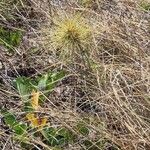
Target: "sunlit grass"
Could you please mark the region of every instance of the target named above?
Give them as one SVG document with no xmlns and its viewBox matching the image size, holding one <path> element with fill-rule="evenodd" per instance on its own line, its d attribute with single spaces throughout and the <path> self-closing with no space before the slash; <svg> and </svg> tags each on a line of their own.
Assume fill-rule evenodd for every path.
<svg viewBox="0 0 150 150">
<path fill-rule="evenodd" d="M 0 28 L 0 61 L 3 65 L 0 69 L 0 102 L 2 105 L 2 111 L 0 111 L 1 120 L 0 130 L 1 134 L 0 138 L 1 142 L 0 149 L 22 149 L 26 150 L 30 149 L 67 150 L 106 150 L 110 149 L 117 150 L 135 150 L 139 149 L 146 150 L 149 145 L 149 135 L 148 131 L 150 126 L 149 117 L 149 79 L 150 75 L 149 70 L 149 36 L 148 32 L 149 26 L 148 21 L 149 11 L 148 0 L 145 6 L 140 5 L 140 1 L 124 0 L 103 1 L 95 0 L 48 1 L 29 0 L 25 2 L 23 0 L 15 1 L 12 5 L 8 3 L 3 11 L 6 12 L 0 16 L 5 16 L 2 20 L 2 28 Z M 11 56 L 4 50 L 10 46 L 18 50 L 19 54 L 14 51 Z M 10 2 L 4 0 L 0 2 L 4 7 L 4 2 Z M 14 18 L 9 20 L 7 13 Z M 23 35 L 17 31 L 25 30 Z M 33 52 L 33 47 L 37 50 Z M 21 2 L 21 9 L 20 7 L 19 2 Z"/>
<path fill-rule="evenodd" d="M 88 40 L 88 38 L 90 34 L 90 28 L 84 20 L 85 19 L 79 16 L 70 16 L 70 18 L 66 18 L 59 22 L 56 22 L 56 27 L 55 25 L 53 37 L 51 37 L 51 38 L 55 45 L 61 46 L 63 47 L 70 46 L 74 46 L 78 44 L 85 44 Z"/>
</svg>

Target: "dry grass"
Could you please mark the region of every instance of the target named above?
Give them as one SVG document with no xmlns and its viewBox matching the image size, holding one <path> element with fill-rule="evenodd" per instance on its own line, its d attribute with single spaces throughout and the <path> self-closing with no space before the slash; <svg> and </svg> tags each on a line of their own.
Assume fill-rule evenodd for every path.
<svg viewBox="0 0 150 150">
<path fill-rule="evenodd" d="M 54 0 L 50 1 L 46 0 L 29 0 L 25 2 L 20 0 L 21 4 L 13 5 L 13 12 L 9 11 L 9 15 L 14 17 L 13 19 L 7 18 L 4 9 L 0 13 L 0 25 L 10 29 L 18 29 L 23 31 L 23 38 L 20 45 L 12 55 L 8 54 L 5 47 L 0 46 L 0 62 L 2 62 L 2 67 L 0 71 L 0 104 L 1 108 L 6 108 L 17 115 L 23 121 L 25 121 L 24 114 L 21 109 L 22 103 L 18 97 L 18 94 L 12 85 L 12 81 L 18 76 L 25 76 L 34 78 L 35 76 L 46 72 L 50 70 L 55 71 L 63 69 L 68 74 L 49 95 L 45 95 L 46 101 L 39 113 L 44 114 L 49 118 L 49 126 L 55 127 L 60 126 L 65 126 L 78 136 L 77 140 L 73 143 L 64 146 L 62 149 L 69 150 L 78 150 L 82 149 L 95 150 L 99 149 L 106 150 L 150 150 L 150 54 L 150 12 L 141 8 L 140 1 L 128 0 L 100 0 L 79 2 L 74 0 L 69 1 L 65 0 L 61 1 Z M 0 148 L 4 150 L 10 149 L 21 150 L 19 143 L 12 139 L 13 133 L 1 120 L 0 131 Z M 67 32 L 59 21 L 59 27 L 55 22 L 56 19 L 61 20 L 65 18 L 72 19 L 74 15 L 78 15 L 85 20 L 80 22 L 74 21 L 77 26 L 77 33 L 72 34 L 70 44 L 66 43 L 66 36 L 63 32 Z M 83 121 L 88 127 L 90 131 L 88 136 L 81 135 L 74 129 L 74 125 L 79 121 Z M 30 136 L 31 132 L 28 135 L 30 143 L 37 149 L 53 149 L 51 147 L 42 142 L 40 138 L 36 139 Z M 102 142 L 101 147 L 87 148 L 83 143 L 84 140 L 90 140 L 95 146 L 98 142 Z M 85 38 L 86 29 L 84 27 L 86 21 L 90 29 L 90 34 Z M 0 6 L 4 6 L 4 2 L 0 2 Z M 53 33 L 57 34 L 56 37 Z"/>
</svg>

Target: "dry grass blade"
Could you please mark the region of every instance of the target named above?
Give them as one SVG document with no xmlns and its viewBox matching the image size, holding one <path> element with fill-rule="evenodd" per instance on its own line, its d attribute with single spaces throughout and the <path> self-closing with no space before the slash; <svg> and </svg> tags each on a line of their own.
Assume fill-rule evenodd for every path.
<svg viewBox="0 0 150 150">
<path fill-rule="evenodd" d="M 150 150 L 150 8 L 150 4 L 148 0 L 81 0 L 42 0 L 18 0 L 2 0 L 0 3 L 0 106 L 2 110 L 0 114 L 0 149 L 5 150 L 9 149 L 16 150 L 24 149 L 41 150 L 144 150 Z M 22 77 L 29 81 L 29 93 L 27 102 L 23 102 L 14 82 L 18 77 Z M 11 114 L 7 119 L 3 114 L 3 110 L 6 110 L 15 116 L 19 123 L 11 126 L 12 118 Z M 22 33 L 19 39 L 15 37 L 17 31 Z M 25 110 L 26 104 L 33 108 Z M 19 135 L 23 130 L 25 130 L 24 135 Z M 11 45 L 15 51 L 10 51 Z M 24 88 L 25 82 L 21 82 Z M 38 85 L 42 86 L 39 89 Z M 40 84 L 38 84 L 41 78 Z"/>
</svg>

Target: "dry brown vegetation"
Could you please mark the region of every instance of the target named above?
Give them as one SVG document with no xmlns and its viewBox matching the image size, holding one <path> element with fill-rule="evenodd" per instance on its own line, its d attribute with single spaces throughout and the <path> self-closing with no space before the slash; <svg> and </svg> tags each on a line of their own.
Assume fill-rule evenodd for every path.
<svg viewBox="0 0 150 150">
<path fill-rule="evenodd" d="M 25 113 L 22 109 L 23 102 L 20 99 L 18 92 L 11 82 L 19 76 L 23 76 L 33 79 L 37 76 L 45 73 L 49 71 L 56 72 L 62 70 L 66 72 L 65 77 L 58 82 L 56 86 L 52 91 L 45 95 L 46 100 L 38 112 L 42 115 L 46 115 L 48 122 L 47 126 L 54 127 L 65 127 L 70 130 L 76 137 L 74 142 L 68 143 L 55 147 L 46 143 L 41 136 L 37 137 L 31 134 L 36 130 L 28 132 L 28 142 L 33 146 L 29 148 L 22 148 L 19 141 L 13 138 L 14 134 L 12 130 L 6 125 L 2 114 L 0 122 L 0 149 L 5 150 L 10 149 L 15 150 L 28 149 L 45 150 L 49 149 L 80 150 L 150 150 L 150 10 L 150 2 L 146 1 L 142 4 L 145 1 L 135 0 L 17 0 L 2 0 L 0 3 L 0 26 L 10 31 L 19 30 L 22 34 L 20 43 L 12 50 L 5 45 L 0 43 L 0 108 L 5 108 L 16 115 L 22 122 L 26 122 Z M 83 122 L 88 130 L 88 134 L 82 134 L 75 127 L 78 122 Z M 4 38 L 0 34 L 0 39 Z"/>
</svg>

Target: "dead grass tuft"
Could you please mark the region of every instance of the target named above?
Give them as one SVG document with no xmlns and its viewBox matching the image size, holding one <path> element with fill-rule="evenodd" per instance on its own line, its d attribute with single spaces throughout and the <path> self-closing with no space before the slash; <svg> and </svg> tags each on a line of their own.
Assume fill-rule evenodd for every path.
<svg viewBox="0 0 150 150">
<path fill-rule="evenodd" d="M 149 49 L 150 45 L 150 32 L 149 23 L 150 17 L 149 10 L 141 9 L 140 1 L 126 0 L 102 0 L 100 1 L 96 0 L 91 3 L 88 1 L 81 2 L 72 0 L 70 1 L 65 0 L 61 1 L 57 0 L 47 1 L 29 0 L 29 4 L 22 1 L 21 6 L 13 5 L 13 14 L 9 11 L 12 16 L 17 18 L 12 25 L 12 19 L 5 19 L 7 7 L 0 12 L 1 26 L 8 28 L 23 29 L 24 33 L 20 44 L 11 55 L 4 46 L 0 46 L 0 62 L 2 62 L 2 68 L 0 68 L 0 102 L 1 108 L 5 108 L 16 115 L 22 122 L 26 122 L 24 116 L 25 112 L 22 109 L 22 102 L 18 93 L 11 82 L 19 76 L 24 76 L 33 79 L 38 75 L 51 71 L 55 72 L 63 69 L 67 74 L 62 80 L 58 82 L 54 90 L 44 96 L 46 100 L 41 109 L 38 113 L 48 118 L 49 126 L 54 128 L 65 127 L 74 133 L 76 138 L 72 143 L 65 144 L 57 149 L 74 150 L 108 150 L 112 149 L 117 150 L 146 150 L 150 149 L 150 59 L 150 53 Z M 1 142 L 0 148 L 4 150 L 9 149 L 22 149 L 19 142 L 13 139 L 14 135 L 13 131 L 3 122 L 3 118 L 1 116 L 0 135 Z M 40 138 L 30 136 L 36 131 L 30 131 L 27 136 L 28 140 L 35 149 L 52 149 L 54 148 Z M 75 128 L 77 123 L 81 123 L 89 130 L 89 134 L 84 127 L 84 135 Z M 7 6 L 3 1 L 2 6 Z M 24 22 L 18 24 L 18 20 Z"/>
</svg>

